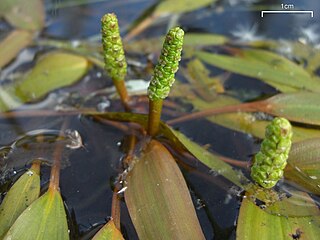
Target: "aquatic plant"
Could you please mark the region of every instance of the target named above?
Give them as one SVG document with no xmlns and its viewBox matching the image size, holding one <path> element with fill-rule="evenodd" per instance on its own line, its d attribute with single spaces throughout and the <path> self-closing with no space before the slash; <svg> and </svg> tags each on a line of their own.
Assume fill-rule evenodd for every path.
<svg viewBox="0 0 320 240">
<path fill-rule="evenodd" d="M 240 27 L 233 32 L 235 37 L 241 38 L 241 30 L 246 40 L 240 42 L 226 36 L 209 33 L 192 33 L 189 27 L 186 36 L 180 27 L 172 28 L 166 36 L 149 39 L 144 38 L 122 44 L 116 14 L 107 14 L 101 19 L 102 49 L 100 44 L 85 40 L 66 41 L 49 39 L 39 33 L 44 25 L 44 14 L 31 14 L 30 9 L 41 9 L 42 0 L 31 0 L 32 8 L 23 8 L 22 0 L 12 0 L 6 7 L 6 11 L 0 6 L 0 15 L 15 27 L 0 43 L 0 68 L 10 67 L 0 74 L 6 76 L 8 69 L 10 81 L 4 81 L 0 89 L 0 117 L 18 121 L 29 117 L 32 127 L 40 128 L 36 118 L 46 116 L 46 124 L 52 124 L 47 118 L 57 116 L 59 134 L 47 142 L 44 132 L 33 132 L 31 141 L 29 132 L 15 138 L 20 144 L 5 145 L 1 161 L 5 163 L 17 156 L 10 164 L 9 174 L 18 166 L 18 159 L 28 164 L 31 156 L 38 157 L 51 166 L 50 186 L 43 186 L 40 194 L 39 161 L 35 161 L 7 192 L 7 185 L 2 186 L 6 195 L 0 208 L 0 237 L 23 239 L 38 236 L 43 239 L 77 239 L 81 237 L 79 232 L 78 211 L 67 216 L 60 193 L 60 170 L 66 148 L 91 161 L 89 170 L 86 164 L 85 174 L 89 171 L 107 176 L 103 168 L 99 169 L 95 158 L 98 151 L 109 166 L 112 160 L 111 187 L 104 179 L 98 187 L 95 182 L 93 189 L 107 188 L 112 191 L 111 209 L 101 218 L 108 220 L 104 226 L 93 224 L 92 229 L 83 230 L 92 237 L 99 230 L 93 239 L 131 238 L 127 231 L 128 221 L 140 239 L 201 239 L 214 237 L 225 239 L 235 232 L 233 224 L 237 217 L 236 239 L 266 239 L 307 237 L 311 239 L 319 235 L 319 209 L 313 196 L 320 194 L 319 158 L 320 140 L 319 84 L 316 76 L 319 66 L 319 54 L 315 46 L 310 46 L 289 40 L 285 44 L 291 52 L 289 59 L 275 52 L 279 49 L 279 42 L 254 38 L 255 27 L 246 29 Z M 215 4 L 212 0 L 187 1 L 158 1 L 141 16 L 141 25 L 133 23 L 124 39 L 129 39 L 158 19 L 168 17 L 168 13 L 175 13 L 169 24 L 178 23 L 178 15 Z M 240 213 L 232 219 L 232 227 L 227 231 L 220 231 L 214 214 L 209 216 L 206 199 L 189 177 L 189 171 L 183 175 L 185 169 L 190 169 L 191 175 L 196 175 L 204 189 L 223 199 L 223 205 L 230 204 L 230 199 L 240 199 Z M 232 72 L 237 74 L 232 76 L 235 82 L 239 74 L 273 87 L 268 93 L 273 96 L 257 101 L 255 94 L 224 88 L 225 80 L 229 79 Z M 257 138 L 265 138 L 253 162 L 250 181 L 247 155 L 239 156 L 243 161 L 225 157 L 214 152 L 219 144 L 232 153 L 239 149 L 233 144 L 243 144 L 243 137 L 258 146 Z M 11 75 L 11 62 L 26 45 L 46 51 L 37 52 L 38 57 L 29 71 L 16 81 L 15 74 Z M 78 137 L 90 129 L 84 140 L 73 145 L 60 134 L 70 120 L 80 122 Z M 42 109 L 23 109 L 31 102 L 44 98 L 49 93 L 58 89 L 59 105 Z M 117 128 L 116 139 L 121 139 L 121 159 L 112 159 L 112 152 L 104 150 L 109 140 L 109 129 Z M 196 119 L 192 133 L 188 132 L 188 125 L 182 125 L 180 133 L 178 123 Z M 153 71 L 148 90 L 145 79 L 134 80 L 129 78 L 148 76 Z M 174 86 L 183 44 L 184 60 Z M 121 218 L 123 206 L 127 208 L 131 221 Z M 215 183 L 218 187 L 227 186 L 225 194 L 216 194 Z M 232 130 L 235 138 L 225 139 L 226 129 Z M 163 47 L 157 66 L 152 68 L 157 56 L 163 42 Z M 111 101 L 107 108 L 98 108 L 100 101 Z M 117 100 L 113 101 L 114 87 L 120 97 L 122 105 Z M 202 146 L 195 142 L 210 143 L 211 136 L 217 144 Z M 49 181 L 48 171 L 43 171 L 42 182 Z M 81 166 L 81 161 L 71 160 L 72 168 Z M 125 52 L 131 52 L 127 55 L 130 68 L 128 76 Z M 143 86 L 138 94 L 135 88 L 141 81 Z M 217 67 L 226 72 L 215 76 Z M 298 186 L 288 188 L 288 179 Z M 97 80 L 98 87 L 91 85 L 91 80 Z M 163 119 L 170 119 L 165 123 L 161 121 L 162 109 L 164 114 Z M 133 88 L 126 89 L 124 79 Z M 73 208 L 66 194 L 66 204 Z M 81 203 L 87 206 L 86 199 L 82 196 Z M 19 17 L 15 13 L 15 4 L 19 10 Z M 62 194 L 67 193 L 66 188 L 62 185 Z M 9 155 L 5 155 L 7 149 L 13 149 Z M 106 71 L 108 78 L 101 72 L 102 68 Z M 182 132 L 195 138 L 190 140 Z M 203 219 L 206 212 L 209 222 Z M 76 84 L 85 75 L 84 81 Z M 94 122 L 98 127 L 87 124 Z M 192 108 L 193 113 L 185 113 Z M 284 181 L 276 183 L 284 176 Z M 110 87 L 111 79 L 115 86 Z M 111 139 L 112 146 L 117 145 Z M 68 218 L 70 225 L 65 224 Z"/>
</svg>

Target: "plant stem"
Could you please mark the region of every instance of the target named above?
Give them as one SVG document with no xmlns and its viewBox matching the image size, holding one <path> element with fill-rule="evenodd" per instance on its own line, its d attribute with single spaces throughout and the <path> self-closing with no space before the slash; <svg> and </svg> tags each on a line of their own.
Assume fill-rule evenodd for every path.
<svg viewBox="0 0 320 240">
<path fill-rule="evenodd" d="M 147 131 L 150 136 L 155 136 L 159 130 L 161 113 L 162 111 L 162 107 L 163 101 L 162 99 L 158 99 L 156 100 L 150 100 L 149 105 L 149 116 L 148 125 L 148 129 Z"/>
<path fill-rule="evenodd" d="M 124 106 L 126 111 L 128 112 L 132 112 L 131 111 L 129 104 L 130 99 L 126 88 L 124 80 L 113 80 L 113 82 L 120 97 L 121 101 Z"/>
<path fill-rule="evenodd" d="M 117 192 L 120 190 L 119 183 L 117 183 L 114 189 L 112 198 L 111 215 L 112 219 L 114 223 L 118 230 L 119 228 L 120 230 L 120 200 Z"/>
<path fill-rule="evenodd" d="M 152 15 L 146 18 L 141 22 L 134 28 L 129 32 L 127 34 L 124 38 L 124 42 L 128 42 L 129 41 L 143 31 L 147 28 L 154 22 L 157 17 L 158 16 Z"/>
<path fill-rule="evenodd" d="M 31 169 L 32 171 L 39 175 L 40 173 L 40 168 L 41 162 L 39 161 L 34 161 L 32 164 Z"/>
<path fill-rule="evenodd" d="M 55 150 L 53 154 L 54 161 L 51 169 L 50 178 L 50 182 L 48 191 L 59 191 L 60 172 L 61 166 L 61 157 L 63 153 L 63 150 L 64 146 L 62 145 L 58 145 Z M 61 129 L 61 130 L 65 130 L 68 123 L 68 121 L 65 121 L 62 126 Z"/>
<path fill-rule="evenodd" d="M 211 116 L 225 113 L 238 112 L 236 111 L 250 112 L 263 111 L 268 113 L 268 105 L 266 101 L 259 101 L 255 102 L 252 102 L 234 105 L 232 105 L 216 108 L 210 109 L 206 109 L 201 111 L 188 114 L 184 116 L 180 117 L 167 121 L 167 124 L 171 125 L 192 120 Z"/>
</svg>

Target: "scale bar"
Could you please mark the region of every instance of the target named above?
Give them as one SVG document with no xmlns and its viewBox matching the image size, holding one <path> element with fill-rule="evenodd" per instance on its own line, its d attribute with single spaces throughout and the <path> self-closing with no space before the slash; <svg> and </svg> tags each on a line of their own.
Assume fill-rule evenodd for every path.
<svg viewBox="0 0 320 240">
<path fill-rule="evenodd" d="M 303 10 L 304 11 L 293 10 L 289 11 L 289 10 L 282 11 L 278 10 L 273 10 L 275 11 L 261 11 L 261 17 L 264 17 L 264 14 L 271 13 L 306 13 L 311 14 L 312 19 L 314 17 L 314 13 L 313 11 L 309 11 Z"/>
</svg>

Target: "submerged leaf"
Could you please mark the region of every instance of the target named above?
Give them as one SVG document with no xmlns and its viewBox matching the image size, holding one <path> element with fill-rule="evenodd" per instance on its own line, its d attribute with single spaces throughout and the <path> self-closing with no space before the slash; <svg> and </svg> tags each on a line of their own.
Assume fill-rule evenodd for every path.
<svg viewBox="0 0 320 240">
<path fill-rule="evenodd" d="M 30 32 L 23 30 L 14 30 L 4 39 L 1 41 L 0 46 L 0 69 L 2 68 L 17 56 L 19 52 L 30 44 L 32 40 L 32 35 Z"/>
<path fill-rule="evenodd" d="M 121 233 L 116 227 L 113 221 L 114 220 L 111 220 L 101 228 L 95 235 L 92 239 L 93 240 L 124 240 L 124 239 Z"/>
<path fill-rule="evenodd" d="M 211 153 L 196 143 L 190 140 L 185 136 L 181 133 L 177 131 L 171 130 L 172 132 L 189 152 L 193 154 L 198 160 L 210 168 L 238 186 L 244 189 L 246 189 L 247 185 L 249 181 L 244 175 L 241 171 L 237 171 L 233 169 L 230 165 L 224 162 L 217 156 Z"/>
<path fill-rule="evenodd" d="M 38 165 L 33 165 L 33 167 L 21 176 L 17 181 L 11 188 L 6 195 L 0 207 L 0 239 L 4 238 L 3 237 L 21 213 L 35 200 L 39 197 L 40 191 L 40 178 L 39 174 L 40 168 L 39 170 L 40 165 L 36 164 Z"/>
<path fill-rule="evenodd" d="M 277 239 L 281 240 L 294 239 L 298 239 L 296 236 L 299 235 L 299 239 L 311 239 L 317 239 L 320 233 L 320 219 L 319 215 L 312 216 L 306 217 L 301 217 L 279 216 L 270 214 L 264 211 L 257 206 L 246 198 L 244 198 L 241 205 L 240 210 L 237 227 L 237 240 L 256 240 L 258 235 L 261 240 Z M 319 212 L 319 210 L 314 203 L 315 210 Z"/>
<path fill-rule="evenodd" d="M 319 94 L 310 92 L 296 92 L 298 93 L 279 94 L 264 101 L 265 106 L 264 106 L 259 110 L 278 116 L 286 118 L 292 121 L 303 123 L 316 125 L 320 125 L 320 99 Z"/>
<path fill-rule="evenodd" d="M 69 239 L 68 227 L 67 222 L 66 215 L 62 199 L 60 194 L 57 190 L 53 189 L 49 189 L 47 192 L 31 204 L 18 218 L 9 230 L 4 238 L 6 240 L 42 240 L 40 239 L 54 240 L 58 239 L 60 240 Z"/>
<path fill-rule="evenodd" d="M 293 144 L 289 155 L 288 164 L 285 170 L 285 177 L 291 181 L 299 185 L 316 194 L 320 195 L 320 142 L 320 138 L 311 139 Z"/>
<path fill-rule="evenodd" d="M 134 225 L 140 239 L 186 239 L 186 238 L 195 240 L 204 238 L 190 195 L 189 191 L 182 174 L 174 159 L 168 150 L 160 143 L 152 139 L 151 142 L 147 143 L 146 149 L 142 152 L 140 157 L 136 159 L 133 168 L 129 173 L 126 179 L 127 183 L 127 189 L 125 192 L 125 199 L 131 219 Z"/>
<path fill-rule="evenodd" d="M 45 13 L 44 4 L 42 0 L 27 0 L 29 1 L 21 0 L 2 0 L 0 6 L 0 16 L 4 17 L 9 23 L 18 28 L 34 31 L 40 30 L 43 28 L 45 19 Z"/>
<path fill-rule="evenodd" d="M 235 113 L 226 113 L 207 117 L 208 120 L 212 122 L 231 129 L 249 134 L 259 138 L 263 138 L 266 126 L 268 125 L 270 121 L 258 119 L 254 114 L 250 113 L 242 112 L 239 111 Z M 201 111 L 207 109 L 220 108 L 225 106 L 238 104 L 241 102 L 234 98 L 228 96 L 222 95 L 217 95 L 214 101 L 210 102 L 206 102 L 198 98 L 189 100 L 186 100 L 193 104 L 194 108 Z M 305 128 L 298 126 L 293 126 L 293 142 L 301 141 L 307 139 L 318 137 L 320 137 L 320 130 L 316 129 L 309 128 Z"/>
<path fill-rule="evenodd" d="M 320 92 L 320 85 L 316 80 L 312 78 L 310 74 L 301 67 L 293 62 L 281 56 L 271 52 L 263 50 L 251 49 L 247 49 L 243 50 L 237 49 L 238 56 L 230 56 L 199 51 L 195 55 L 206 62 L 215 66 L 232 72 L 259 79 L 285 92 L 290 92 L 302 89 L 308 90 L 316 92 Z"/>
<path fill-rule="evenodd" d="M 69 86 L 77 81 L 87 72 L 89 65 L 88 61 L 83 57 L 67 53 L 59 52 L 51 52 L 40 58 L 35 67 L 28 73 L 26 77 L 19 82 L 14 87 L 15 95 L 25 102 L 41 98 L 49 92 L 59 88 Z"/>
<path fill-rule="evenodd" d="M 159 5 L 157 6 L 155 10 L 154 15 L 158 16 L 159 15 L 168 14 L 189 12 L 206 6 L 216 1 L 217 0 L 199 0 L 195 1 L 191 0 L 174 0 L 176 1 L 168 0 L 163 0 L 165 1 L 161 1 Z"/>
</svg>

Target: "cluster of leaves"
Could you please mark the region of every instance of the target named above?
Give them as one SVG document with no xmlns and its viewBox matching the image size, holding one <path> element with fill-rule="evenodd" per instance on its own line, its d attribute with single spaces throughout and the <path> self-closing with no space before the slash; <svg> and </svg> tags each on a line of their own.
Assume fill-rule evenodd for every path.
<svg viewBox="0 0 320 240">
<path fill-rule="evenodd" d="M 191 84 L 186 84 L 178 81 L 171 93 L 172 98 L 176 97 L 192 105 L 197 112 L 168 121 L 168 125 L 161 122 L 159 132 L 166 137 L 174 148 L 189 152 L 209 168 L 220 173 L 224 177 L 246 191 L 246 197 L 241 204 L 237 230 L 237 239 L 255 239 L 258 235 L 266 239 L 284 239 L 298 233 L 313 240 L 319 235 L 320 211 L 309 194 L 296 190 L 293 197 L 283 199 L 273 190 L 265 190 L 251 184 L 241 171 L 235 171 L 231 165 L 223 161 L 222 157 L 212 153 L 169 126 L 179 122 L 202 117 L 216 124 L 260 138 L 264 138 L 264 130 L 269 123 L 268 119 L 257 119 L 253 112 L 260 112 L 289 119 L 293 123 L 293 145 L 289 155 L 288 164 L 284 171 L 285 178 L 303 187 L 309 192 L 320 195 L 320 176 L 319 172 L 320 144 L 319 77 L 314 73 L 320 66 L 319 61 L 320 51 L 304 44 L 295 42 L 288 42 L 296 59 L 306 60 L 304 66 L 274 52 L 281 43 L 275 41 L 251 42 L 239 45 L 231 39 L 221 35 L 188 33 L 185 37 L 184 46 L 184 58 L 189 62 L 180 71 Z M 93 51 L 90 43 L 84 42 L 76 47 L 67 42 L 59 41 L 34 41 L 33 36 L 44 27 L 44 13 L 42 0 L 30 0 L 27 7 L 24 1 L 19 0 L 11 1 L 7 0 L 0 4 L 0 15 L 16 28 L 0 42 L 0 68 L 6 67 L 25 47 L 40 44 L 58 48 L 38 58 L 35 66 L 14 84 L 5 85 L 0 88 L 0 109 L 3 117 L 10 116 L 11 111 L 26 103 L 40 99 L 53 90 L 68 86 L 75 83 L 83 77 L 92 66 L 103 67 L 102 55 L 99 50 L 100 44 Z M 179 168 L 168 150 L 158 141 L 150 140 L 127 176 L 127 189 L 125 193 L 125 200 L 133 223 L 140 239 L 184 239 L 187 235 L 191 239 L 204 239 L 203 234 L 193 206 L 187 186 Z M 35 165 L 14 184 L 0 207 L 0 235 L 8 239 L 43 239 L 49 236 L 53 239 L 68 239 L 68 229 L 63 203 L 58 188 L 51 188 L 40 197 L 39 169 Z M 229 94 L 223 87 L 223 80 L 227 75 L 211 76 L 206 64 L 222 69 L 229 73 L 234 73 L 257 79 L 277 89 L 280 93 L 264 100 L 243 103 Z M 146 21 L 151 23 L 157 18 L 169 13 L 181 14 L 207 5 L 215 1 L 188 1 L 188 4 L 180 5 L 182 1 L 172 1 L 166 0 L 155 6 Z M 81 109 L 70 114 L 83 114 L 115 121 L 136 122 L 146 129 L 148 124 L 147 116 L 133 113 L 103 113 Z M 142 40 L 125 43 L 125 50 L 133 52 L 159 52 L 163 39 L 159 38 Z M 94 238 L 96 239 L 122 239 L 119 227 L 111 219 Z M 206 51 L 206 46 L 223 48 L 227 54 L 219 54 Z M 251 200 L 257 198 L 269 206 L 265 209 L 258 208 Z M 139 25 L 134 27 L 138 33 L 141 29 Z M 15 6 L 21 10 L 16 15 Z M 133 37 L 136 33 L 128 35 L 127 39 Z M 21 116 L 25 116 L 27 112 L 21 111 Z"/>
</svg>

